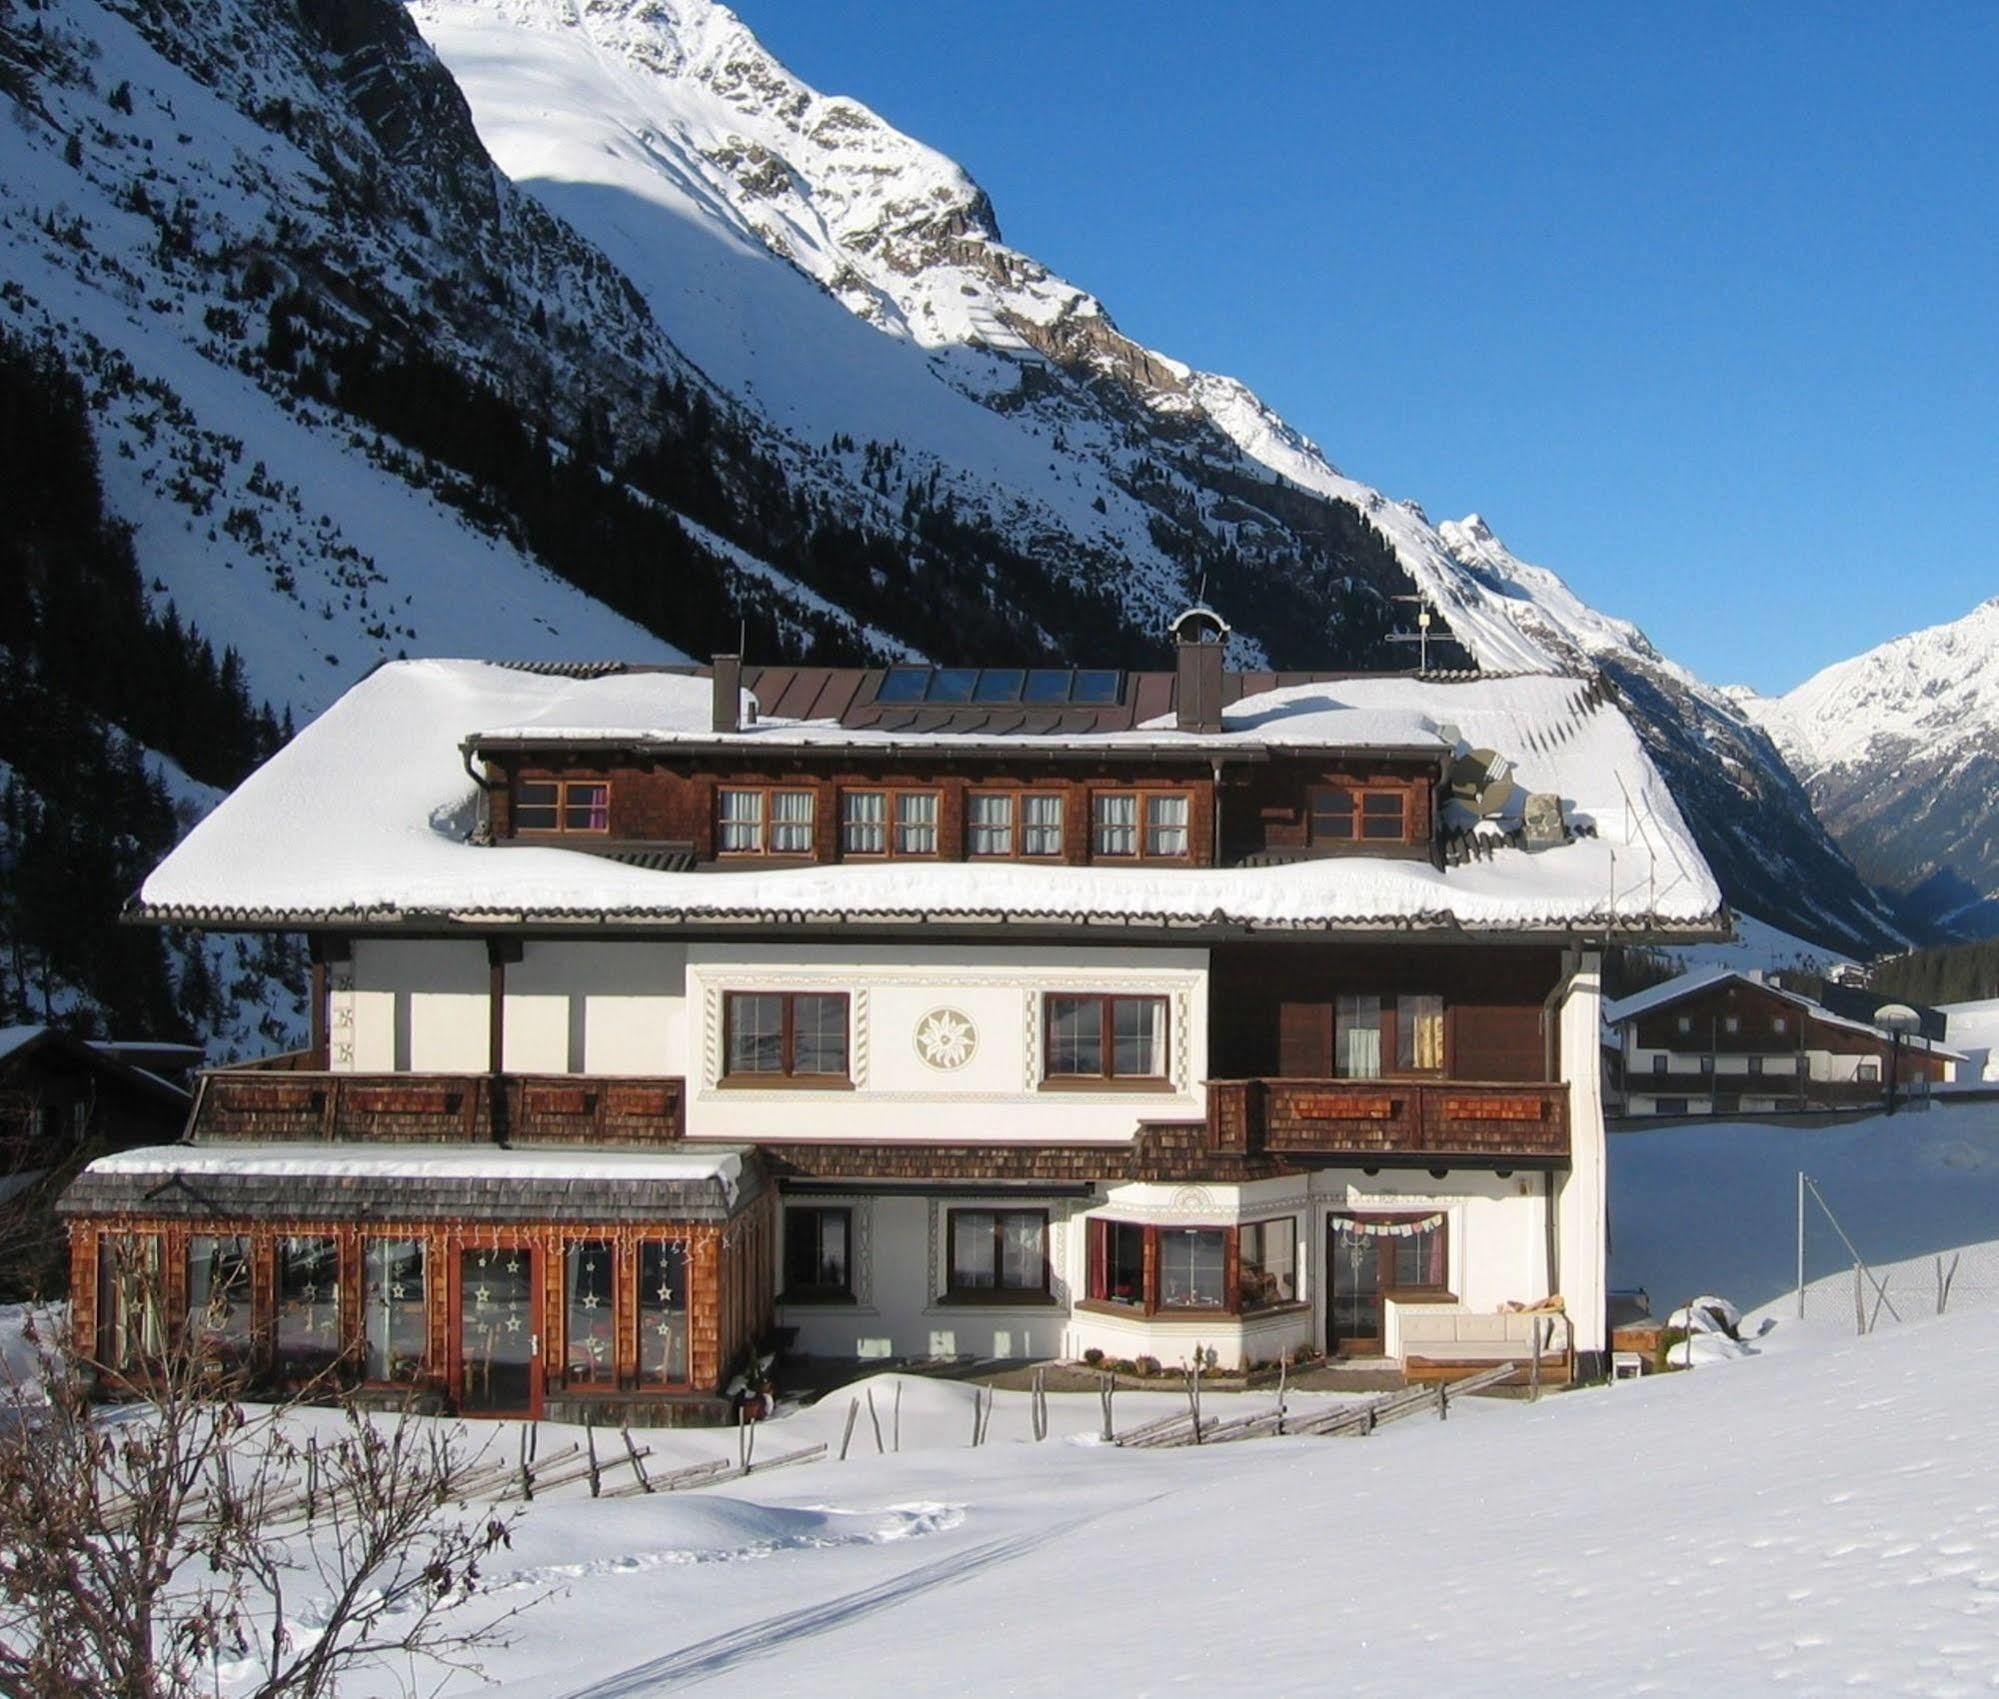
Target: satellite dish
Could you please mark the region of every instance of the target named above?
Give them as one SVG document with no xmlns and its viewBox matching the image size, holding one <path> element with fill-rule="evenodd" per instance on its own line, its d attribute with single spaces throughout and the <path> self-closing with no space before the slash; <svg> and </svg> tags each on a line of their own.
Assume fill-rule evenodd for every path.
<svg viewBox="0 0 1999 1699">
<path fill-rule="evenodd" d="M 1449 774 L 1450 798 L 1482 819 L 1505 811 L 1520 793 L 1520 787 L 1510 781 L 1511 763 L 1491 749 L 1474 749 L 1453 761 Z"/>
</svg>

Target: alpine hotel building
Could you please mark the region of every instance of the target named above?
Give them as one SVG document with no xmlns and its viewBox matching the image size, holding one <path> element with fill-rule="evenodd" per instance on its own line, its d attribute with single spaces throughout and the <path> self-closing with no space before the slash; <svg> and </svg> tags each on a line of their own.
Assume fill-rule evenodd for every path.
<svg viewBox="0 0 1999 1699">
<path fill-rule="evenodd" d="M 1444 1375 L 1553 1342 L 1559 1372 L 1604 1350 L 1605 1227 L 1598 958 L 1605 944 L 1710 937 L 1726 929 L 1717 889 L 1660 777 L 1602 685 L 1575 677 L 1261 674 L 1225 671 L 1222 622 L 1198 608 L 1176 621 L 1175 672 L 1039 668 L 543 668 L 435 661 L 390 663 L 348 693 L 206 819 L 146 882 L 133 914 L 163 924 L 308 933 L 314 966 L 310 1049 L 204 1076 L 183 1142 L 104 1158 L 69 1191 L 75 1322 L 83 1348 L 116 1367 L 186 1320 L 276 1384 L 324 1374 L 473 1413 L 713 1420 L 758 1341 L 845 1359 L 1149 1357 L 1237 1365 L 1310 1349 Z M 1569 1332 L 1535 1332 L 1528 1310 L 1558 1294 Z M 157 1271 L 166 1314 L 139 1299 L 132 1271 Z"/>
</svg>

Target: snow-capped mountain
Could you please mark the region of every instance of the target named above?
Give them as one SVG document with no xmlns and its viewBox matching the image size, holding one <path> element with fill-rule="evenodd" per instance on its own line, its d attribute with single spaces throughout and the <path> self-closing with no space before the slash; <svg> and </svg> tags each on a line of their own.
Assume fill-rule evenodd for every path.
<svg viewBox="0 0 1999 1699">
<path fill-rule="evenodd" d="M 388 655 L 656 658 L 734 645 L 810 658 L 1157 660 L 1164 620 L 1200 585 L 1236 626 L 1239 660 L 1297 667 L 1407 663 L 1385 640 L 1418 589 L 1441 610 L 1450 639 L 1432 659 L 1502 670 L 1593 664 L 1621 684 L 1734 901 L 1858 951 L 1889 940 L 1885 919 L 1741 713 L 1544 572 L 1515 560 L 1476 520 L 1444 527 L 1345 474 L 1242 386 L 1131 342 L 1096 299 L 1004 242 L 990 201 L 965 172 L 854 101 L 811 91 L 774 60 L 733 13 L 706 0 L 347 0 L 0 0 L 0 332 L 50 348 L 87 386 L 108 509 L 128 524 L 151 597 L 238 654 L 251 694 L 302 720 Z"/>
<path fill-rule="evenodd" d="M 1779 698 L 1734 693 L 1744 712 L 1768 731 L 1809 793 L 1821 818 L 1866 878 L 1901 894 L 1912 912 L 1936 925 L 1972 936 L 1999 932 L 1999 654 L 1999 597 L 1955 621 L 1908 634 L 1825 669 Z"/>
</svg>

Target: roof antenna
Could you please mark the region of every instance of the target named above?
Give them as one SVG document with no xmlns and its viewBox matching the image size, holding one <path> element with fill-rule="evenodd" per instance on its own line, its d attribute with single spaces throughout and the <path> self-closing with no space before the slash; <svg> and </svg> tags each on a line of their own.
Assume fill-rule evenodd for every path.
<svg viewBox="0 0 1999 1699">
<path fill-rule="evenodd" d="M 739 637 L 738 652 L 739 658 L 746 653 L 747 633 L 747 624 L 746 615 L 740 615 L 739 620 Z"/>
</svg>

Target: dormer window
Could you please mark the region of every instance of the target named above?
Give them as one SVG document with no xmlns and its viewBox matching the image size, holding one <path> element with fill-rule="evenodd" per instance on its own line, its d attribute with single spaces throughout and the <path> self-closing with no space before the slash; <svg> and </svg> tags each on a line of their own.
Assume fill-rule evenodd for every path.
<svg viewBox="0 0 1999 1699">
<path fill-rule="evenodd" d="M 516 787 L 513 817 L 515 832 L 608 833 L 609 784 L 599 781 L 522 781 Z"/>
<path fill-rule="evenodd" d="M 1367 841 L 1407 841 L 1407 793 L 1399 789 L 1374 789 L 1327 786 L 1312 788 L 1309 797 L 1309 828 L 1312 845 Z"/>
</svg>

